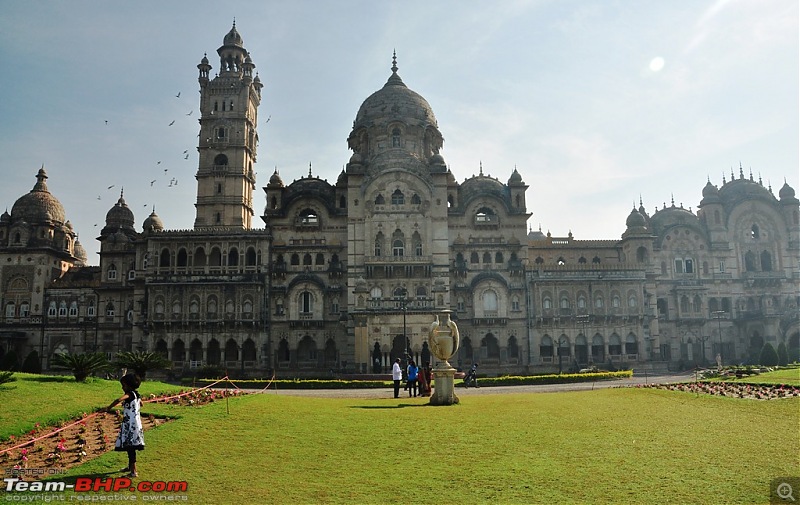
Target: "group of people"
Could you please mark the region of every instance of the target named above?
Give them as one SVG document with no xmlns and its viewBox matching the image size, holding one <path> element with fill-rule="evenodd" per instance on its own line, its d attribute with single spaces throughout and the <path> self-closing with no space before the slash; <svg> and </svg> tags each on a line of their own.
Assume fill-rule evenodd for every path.
<svg viewBox="0 0 800 505">
<path fill-rule="evenodd" d="M 413 360 L 409 360 L 406 372 L 406 383 L 404 387 L 409 393 L 409 397 L 426 396 L 430 396 L 432 391 L 432 370 L 428 362 L 419 369 Z M 394 398 L 399 398 L 400 385 L 403 380 L 403 371 L 401 365 L 401 359 L 397 358 L 392 368 L 392 378 L 394 382 Z"/>
</svg>

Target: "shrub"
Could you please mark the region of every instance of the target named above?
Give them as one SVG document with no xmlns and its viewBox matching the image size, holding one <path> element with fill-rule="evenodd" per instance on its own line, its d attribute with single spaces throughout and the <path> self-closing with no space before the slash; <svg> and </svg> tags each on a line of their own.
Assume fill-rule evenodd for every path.
<svg viewBox="0 0 800 505">
<path fill-rule="evenodd" d="M 111 367 L 104 354 L 100 353 L 69 354 L 65 353 L 60 353 L 55 355 L 52 361 L 53 368 L 71 370 L 77 382 L 84 382 L 88 376 L 94 373 L 106 371 Z"/>
<path fill-rule="evenodd" d="M 778 366 L 786 366 L 789 362 L 788 358 L 788 354 L 786 346 L 784 342 L 781 342 L 777 348 L 778 362 Z"/>
<path fill-rule="evenodd" d="M 0 360 L 0 370 L 13 371 L 19 370 L 19 364 L 17 355 L 15 351 L 11 348 Z"/>
<path fill-rule="evenodd" d="M 0 374 L 0 384 L 2 384 L 15 381 L 16 379 L 17 378 L 13 377 L 14 372 L 12 371 L 1 371 Z"/>
<path fill-rule="evenodd" d="M 764 344 L 759 357 L 759 364 L 765 366 L 774 366 L 778 365 L 778 355 L 774 347 L 768 342 Z"/>
<path fill-rule="evenodd" d="M 199 379 L 217 379 L 221 378 L 225 376 L 225 372 L 221 367 L 213 365 L 206 365 L 201 368 L 197 371 L 196 376 Z"/>
<path fill-rule="evenodd" d="M 134 351 L 132 352 L 124 351 L 117 353 L 114 364 L 118 367 L 132 369 L 141 380 L 145 380 L 147 371 L 151 370 L 167 368 L 173 364 L 169 360 L 159 353 L 142 351 Z"/>
<path fill-rule="evenodd" d="M 40 374 L 42 370 L 41 366 L 41 362 L 37 351 L 33 349 L 27 356 L 24 361 L 22 365 L 21 371 L 29 373 Z"/>
</svg>

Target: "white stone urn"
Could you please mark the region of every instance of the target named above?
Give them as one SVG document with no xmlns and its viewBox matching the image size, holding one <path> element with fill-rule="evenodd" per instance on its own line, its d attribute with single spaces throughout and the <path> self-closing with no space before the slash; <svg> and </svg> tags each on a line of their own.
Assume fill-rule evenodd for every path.
<svg viewBox="0 0 800 505">
<path fill-rule="evenodd" d="M 444 315 L 445 321 L 441 323 L 437 314 L 435 321 L 431 324 L 429 334 L 429 345 L 434 356 L 443 362 L 443 368 L 452 368 L 448 361 L 457 353 L 460 342 L 459 332 L 456 323 L 450 319 L 450 312 L 445 310 Z"/>
</svg>

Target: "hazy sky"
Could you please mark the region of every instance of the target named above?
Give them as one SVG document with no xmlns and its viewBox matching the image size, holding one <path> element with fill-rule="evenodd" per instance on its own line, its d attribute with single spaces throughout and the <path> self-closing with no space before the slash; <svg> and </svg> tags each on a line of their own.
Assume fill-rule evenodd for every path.
<svg viewBox="0 0 800 505">
<path fill-rule="evenodd" d="M 167 229 L 191 229 L 195 215 L 199 89 L 196 66 L 206 52 L 216 72 L 219 67 L 216 51 L 234 20 L 264 85 L 259 111 L 256 216 L 264 212 L 263 187 L 276 166 L 286 184 L 307 173 L 311 162 L 314 174 L 333 182 L 351 155 L 346 140 L 361 102 L 386 82 L 395 48 L 402 80 L 430 102 L 445 140 L 442 153 L 459 183 L 480 170 L 506 183 L 515 166 L 530 187 L 526 197 L 532 226 L 562 237 L 571 231 L 577 239 L 619 239 L 632 204 L 641 197 L 649 214 L 673 200 L 695 211 L 708 177 L 718 186 L 741 166 L 778 192 L 785 180 L 800 193 L 798 146 L 798 4 L 797 0 L 621 1 L 296 1 L 0 1 L 0 150 L 3 154 L 0 204 L 10 210 L 15 200 L 33 187 L 37 170 L 45 164 L 49 189 L 62 203 L 94 265 L 98 263 L 96 238 L 122 187 L 139 229 L 154 204 Z"/>
</svg>

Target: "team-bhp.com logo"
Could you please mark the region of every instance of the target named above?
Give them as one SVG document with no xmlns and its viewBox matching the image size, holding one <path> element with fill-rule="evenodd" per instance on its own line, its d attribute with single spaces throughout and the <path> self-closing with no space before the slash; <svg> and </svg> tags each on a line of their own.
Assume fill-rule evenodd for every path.
<svg viewBox="0 0 800 505">
<path fill-rule="evenodd" d="M 6 492 L 57 492 L 69 490 L 76 492 L 118 492 L 122 491 L 155 492 L 186 492 L 189 484 L 185 481 L 141 481 L 134 484 L 131 479 L 123 477 L 107 479 L 82 477 L 76 479 L 75 484 L 67 484 L 62 481 L 53 481 L 43 482 L 39 481 L 29 482 L 13 477 L 4 479 Z"/>
</svg>

